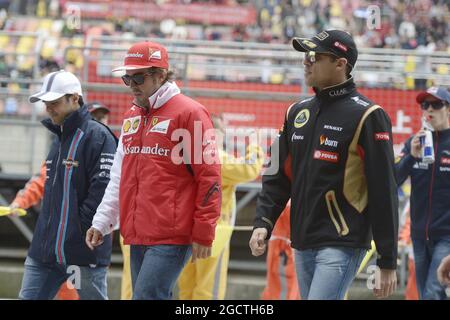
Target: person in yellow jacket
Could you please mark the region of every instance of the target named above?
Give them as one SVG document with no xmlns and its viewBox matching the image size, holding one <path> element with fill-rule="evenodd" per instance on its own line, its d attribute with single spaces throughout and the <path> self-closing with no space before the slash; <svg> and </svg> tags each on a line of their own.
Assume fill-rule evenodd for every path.
<svg viewBox="0 0 450 320">
<path fill-rule="evenodd" d="M 257 178 L 262 168 L 264 160 L 264 154 L 262 148 L 254 144 L 247 147 L 245 158 L 237 158 L 227 153 L 223 150 L 219 148 L 219 152 L 221 163 L 222 193 L 221 216 L 216 228 L 216 235 L 213 244 L 211 257 L 204 259 L 188 263 L 183 270 L 178 280 L 179 299 L 184 300 L 224 300 L 226 292 L 227 278 L 229 255 L 229 243 L 231 238 L 235 217 L 235 193 L 237 184 L 254 180 Z M 215 128 L 224 134 L 224 128 L 222 116 L 211 115 Z"/>
</svg>

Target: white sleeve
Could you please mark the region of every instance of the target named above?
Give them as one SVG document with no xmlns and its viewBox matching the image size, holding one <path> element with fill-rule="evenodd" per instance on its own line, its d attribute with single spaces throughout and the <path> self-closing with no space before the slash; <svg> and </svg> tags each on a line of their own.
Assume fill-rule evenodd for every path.
<svg viewBox="0 0 450 320">
<path fill-rule="evenodd" d="M 93 219 L 92 226 L 93 227 L 98 230 L 104 235 L 111 233 L 119 222 L 120 211 L 119 200 L 120 180 L 121 178 L 122 162 L 124 154 L 123 151 L 122 136 L 120 137 L 118 145 L 114 158 L 112 167 L 110 173 L 110 180 L 105 190 L 105 193 L 100 204 L 97 209 Z"/>
</svg>

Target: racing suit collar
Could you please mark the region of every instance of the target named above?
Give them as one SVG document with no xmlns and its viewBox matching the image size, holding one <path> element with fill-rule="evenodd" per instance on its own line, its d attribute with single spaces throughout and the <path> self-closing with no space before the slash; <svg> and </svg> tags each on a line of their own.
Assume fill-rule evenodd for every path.
<svg viewBox="0 0 450 320">
<path fill-rule="evenodd" d="M 177 83 L 167 81 L 149 98 L 150 108 L 155 109 L 157 109 L 164 105 L 166 102 L 176 95 L 180 93 L 180 90 L 176 84 Z"/>
<path fill-rule="evenodd" d="M 59 137 L 64 136 L 69 136 L 80 126 L 82 122 L 92 118 L 91 117 L 87 109 L 86 104 L 84 106 L 73 112 L 65 119 L 63 125 L 61 126 L 53 124 L 50 118 L 45 119 L 40 122 L 50 131 L 54 133 Z"/>
<path fill-rule="evenodd" d="M 150 110 L 151 109 L 157 109 L 161 107 L 176 95 L 180 93 L 180 89 L 178 87 L 175 82 L 166 81 L 149 99 Z M 145 108 L 141 106 L 136 103 L 136 101 L 133 101 L 133 104 L 138 107 L 142 109 L 144 109 Z"/>
<path fill-rule="evenodd" d="M 450 128 L 448 128 L 443 130 L 437 131 L 437 132 L 440 137 L 449 136 L 450 136 Z"/>
<path fill-rule="evenodd" d="M 324 88 L 325 89 L 320 90 L 316 88 L 313 88 L 317 98 L 321 101 L 331 101 L 339 99 L 352 93 L 356 90 L 356 87 L 352 76 L 346 81 L 336 85 Z"/>
</svg>

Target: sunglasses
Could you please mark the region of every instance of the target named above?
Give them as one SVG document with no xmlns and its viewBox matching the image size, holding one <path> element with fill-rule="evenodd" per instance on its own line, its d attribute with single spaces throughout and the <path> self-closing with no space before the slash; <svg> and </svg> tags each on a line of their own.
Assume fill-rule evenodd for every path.
<svg viewBox="0 0 450 320">
<path fill-rule="evenodd" d="M 433 102 L 423 101 L 420 105 L 420 106 L 422 110 L 426 110 L 431 106 L 434 110 L 438 110 L 442 109 L 445 105 L 446 104 L 442 101 L 437 101 Z"/>
<path fill-rule="evenodd" d="M 305 53 L 304 60 L 311 64 L 315 63 L 316 62 L 323 56 L 327 56 L 331 57 L 335 59 L 338 59 L 339 57 L 331 53 L 318 53 L 313 51 L 309 51 Z"/>
<path fill-rule="evenodd" d="M 123 81 L 126 86 L 130 86 L 132 81 L 137 85 L 142 85 L 145 81 L 146 76 L 154 74 L 156 72 L 149 72 L 147 73 L 141 73 L 135 74 L 131 76 L 129 75 L 125 75 L 121 77 Z"/>
</svg>

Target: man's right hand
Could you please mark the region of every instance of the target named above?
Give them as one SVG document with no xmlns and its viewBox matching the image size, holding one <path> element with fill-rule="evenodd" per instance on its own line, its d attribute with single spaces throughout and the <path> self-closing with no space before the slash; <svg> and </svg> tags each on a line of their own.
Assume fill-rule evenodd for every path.
<svg viewBox="0 0 450 320">
<path fill-rule="evenodd" d="M 422 147 L 420 143 L 420 137 L 425 135 L 425 132 L 422 128 L 420 131 L 416 133 L 416 134 L 411 141 L 411 150 L 410 152 L 413 157 L 417 159 L 422 157 L 421 153 L 422 149 Z"/>
<path fill-rule="evenodd" d="M 254 256 L 258 256 L 263 255 L 265 251 L 267 246 L 266 242 L 266 238 L 269 231 L 265 228 L 255 228 L 253 232 L 250 240 L 249 243 L 250 248 Z"/>
<path fill-rule="evenodd" d="M 374 288 L 374 295 L 378 298 L 386 298 L 393 294 L 396 290 L 397 286 L 397 282 L 396 271 L 395 269 L 391 270 L 392 269 L 380 269 L 380 288 Z"/>
<path fill-rule="evenodd" d="M 94 250 L 94 248 L 102 244 L 104 240 L 103 241 L 103 236 L 101 232 L 98 230 L 92 227 L 86 232 L 86 237 L 85 241 L 87 246 L 92 250 Z"/>
<path fill-rule="evenodd" d="M 449 286 L 450 288 L 450 255 L 447 255 L 441 262 L 439 268 L 438 266 L 437 274 L 439 282 L 444 286 Z"/>
</svg>

